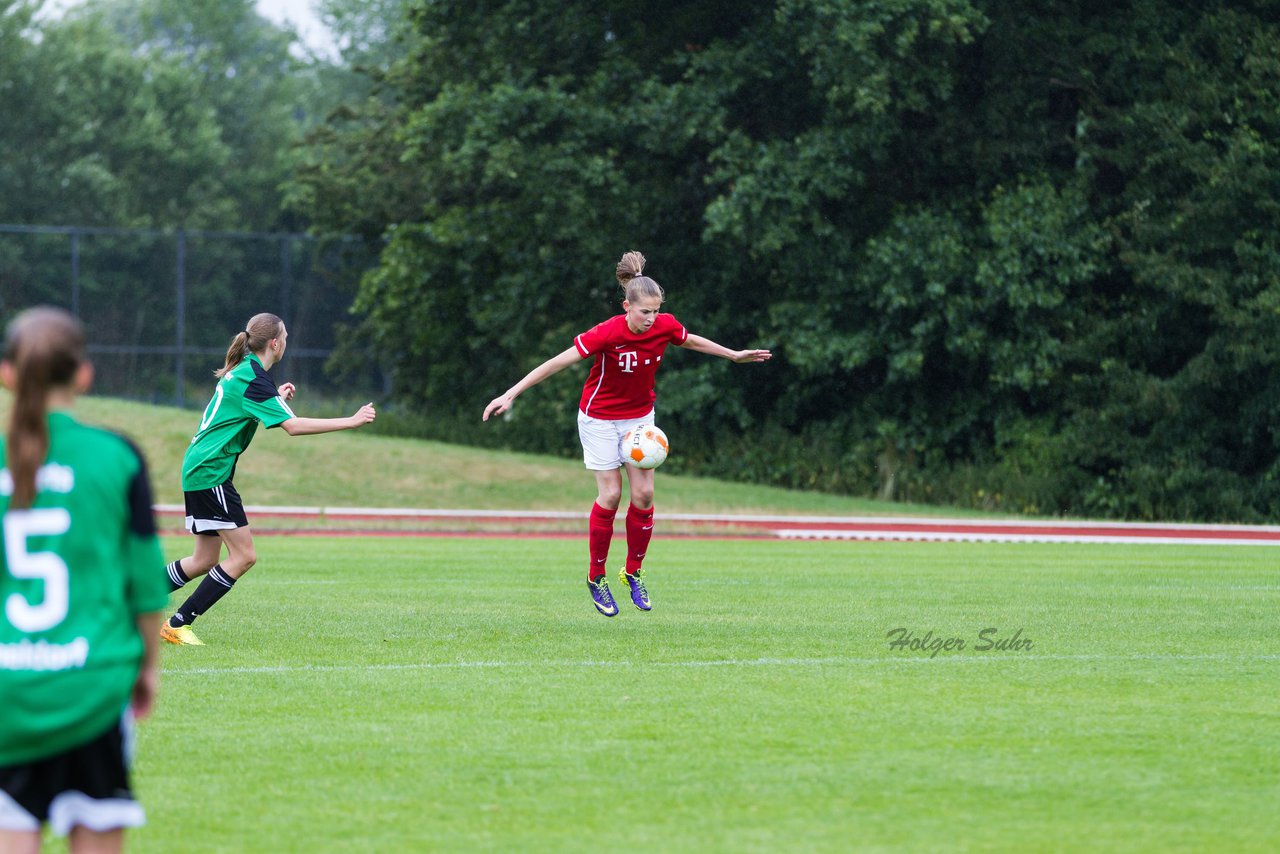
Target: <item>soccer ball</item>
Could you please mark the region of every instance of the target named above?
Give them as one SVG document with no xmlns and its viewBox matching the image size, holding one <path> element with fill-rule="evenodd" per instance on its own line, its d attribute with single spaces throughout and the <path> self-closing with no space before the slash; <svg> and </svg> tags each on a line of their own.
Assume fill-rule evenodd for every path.
<svg viewBox="0 0 1280 854">
<path fill-rule="evenodd" d="M 670 451 L 667 436 L 660 428 L 650 424 L 643 424 L 627 432 L 622 440 L 623 461 L 642 469 L 655 469 L 665 461 Z"/>
</svg>

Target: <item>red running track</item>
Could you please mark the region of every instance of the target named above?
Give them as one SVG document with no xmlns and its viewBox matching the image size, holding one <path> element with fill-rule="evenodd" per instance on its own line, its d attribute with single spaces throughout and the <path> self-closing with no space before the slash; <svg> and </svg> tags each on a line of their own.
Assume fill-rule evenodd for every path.
<svg viewBox="0 0 1280 854">
<path fill-rule="evenodd" d="M 1038 521 L 915 517 L 662 514 L 660 520 L 676 524 L 677 530 L 667 535 L 721 538 L 727 537 L 870 540 L 1254 545 L 1280 545 L 1280 526 L 1134 523 L 1086 521 Z M 394 508 L 272 507 L 251 505 L 245 509 L 249 516 L 314 521 L 314 525 L 303 528 L 281 529 L 273 533 L 347 535 L 430 536 L 502 536 L 579 537 L 582 531 L 564 531 L 565 524 L 580 522 L 585 531 L 586 512 L 499 510 L 427 510 Z M 351 522 L 430 523 L 431 529 L 361 530 L 348 527 Z M 156 512 L 163 517 L 182 517 L 185 509 L 176 505 L 156 505 Z M 485 530 L 473 530 L 476 525 L 486 526 Z"/>
</svg>

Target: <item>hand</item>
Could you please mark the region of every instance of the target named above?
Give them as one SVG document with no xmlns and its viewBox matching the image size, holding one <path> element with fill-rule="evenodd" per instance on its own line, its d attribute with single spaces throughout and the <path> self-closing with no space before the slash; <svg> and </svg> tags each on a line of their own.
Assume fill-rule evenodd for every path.
<svg viewBox="0 0 1280 854">
<path fill-rule="evenodd" d="M 514 396 L 509 392 L 490 401 L 484 412 L 482 418 L 483 421 L 487 421 L 491 415 L 496 415 L 504 413 L 510 409 L 514 401 Z"/>
<path fill-rule="evenodd" d="M 371 401 L 360 408 L 351 418 L 353 429 L 375 421 L 376 416 L 376 409 Z"/>
<path fill-rule="evenodd" d="M 287 382 L 278 387 L 278 393 L 281 398 L 286 401 L 292 400 L 296 392 L 296 388 L 294 384 L 290 382 Z"/>
<path fill-rule="evenodd" d="M 770 359 L 772 355 L 770 350 L 763 349 L 755 349 L 751 350 L 743 350 L 735 352 L 731 360 L 736 363 L 762 362 Z"/>
<path fill-rule="evenodd" d="M 158 669 L 153 666 L 143 666 L 139 673 L 132 690 L 131 703 L 131 710 L 135 719 L 140 720 L 148 716 L 153 709 L 158 686 Z"/>
</svg>

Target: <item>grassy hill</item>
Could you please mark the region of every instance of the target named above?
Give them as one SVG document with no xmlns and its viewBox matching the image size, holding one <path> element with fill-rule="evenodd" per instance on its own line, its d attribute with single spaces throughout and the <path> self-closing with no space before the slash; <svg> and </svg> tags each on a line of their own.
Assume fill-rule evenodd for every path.
<svg viewBox="0 0 1280 854">
<path fill-rule="evenodd" d="M 587 510 L 595 493 L 593 479 L 577 460 L 456 446 L 438 442 L 391 437 L 364 430 L 292 438 L 279 429 L 260 430 L 248 452 L 243 455 L 234 480 L 248 504 L 279 505 L 494 509 Z M 939 515 L 956 511 L 923 505 L 893 504 L 841 496 L 752 485 L 663 472 L 657 478 L 657 504 L 664 513 L 765 513 L 855 515 Z M 149 462 L 157 502 L 181 504 L 180 459 L 200 419 L 197 411 L 91 396 L 80 399 L 75 412 L 81 420 L 125 433 L 141 446 Z M 0 413 L 7 424 L 8 396 L 0 392 Z M 303 401 L 296 409 L 300 415 L 309 414 Z M 673 453 L 680 453 L 677 436 Z"/>
</svg>

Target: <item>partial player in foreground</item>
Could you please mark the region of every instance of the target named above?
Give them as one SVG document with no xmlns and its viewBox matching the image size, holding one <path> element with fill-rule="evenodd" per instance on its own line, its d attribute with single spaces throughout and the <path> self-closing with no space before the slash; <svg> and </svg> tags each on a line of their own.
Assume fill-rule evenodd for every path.
<svg viewBox="0 0 1280 854">
<path fill-rule="evenodd" d="M 652 608 L 641 568 L 652 535 L 654 508 L 654 470 L 636 467 L 624 459 L 621 446 L 623 436 L 635 427 L 654 423 L 656 374 L 668 343 L 740 363 L 761 362 L 772 357 L 768 349 L 733 350 L 689 332 L 671 315 L 660 312 L 666 294 L 656 281 L 642 274 L 646 260 L 640 252 L 625 253 L 615 268 L 616 279 L 624 291 L 623 312 L 578 335 L 571 347 L 541 364 L 484 409 L 483 420 L 508 410 L 521 393 L 585 358 L 595 357 L 581 396 L 577 420 L 586 468 L 594 473 L 598 493 L 590 514 L 588 534 L 589 557 L 588 584 L 597 611 L 611 618 L 619 611 L 608 587 L 606 562 L 613 533 L 614 518 L 621 501 L 622 468 L 626 466 L 630 503 L 626 518 L 627 557 L 618 578 L 628 586 L 634 606 L 646 612 Z"/>
<path fill-rule="evenodd" d="M 0 513 L 3 519 L 4 549 L 0 556 L 0 821 L 0 852 L 38 852 L 43 824 L 68 839 L 72 854 L 122 851 L 125 828 L 145 824 L 145 816 L 129 785 L 134 720 L 150 714 L 157 689 L 157 635 L 168 593 L 155 568 L 162 558 L 152 511 L 152 497 L 145 462 L 136 448 L 123 437 L 78 423 L 69 412 L 78 394 L 87 390 L 92 379 L 81 324 L 61 309 L 39 308 L 20 313 L 10 324 L 0 367 L 0 381 L 14 393 L 7 432 L 0 444 Z"/>
<path fill-rule="evenodd" d="M 162 638 L 172 644 L 203 645 L 190 628 L 197 618 L 213 607 L 256 562 L 257 558 L 242 501 L 231 481 L 240 455 L 248 447 L 260 423 L 268 428 L 279 426 L 290 436 L 324 433 L 357 428 L 376 419 L 374 404 L 366 404 L 350 417 L 321 419 L 296 417 L 288 405 L 296 390 L 291 382 L 278 387 L 267 372 L 285 353 L 288 333 L 282 320 L 272 313 L 256 314 L 229 344 L 224 366 L 213 373 L 220 379 L 184 456 L 182 473 L 187 529 L 196 536 L 193 554 L 168 564 L 166 571 L 172 591 L 182 588 L 188 581 L 205 574 L 205 578 L 160 630 Z M 224 545 L 228 556 L 218 562 Z"/>
</svg>

